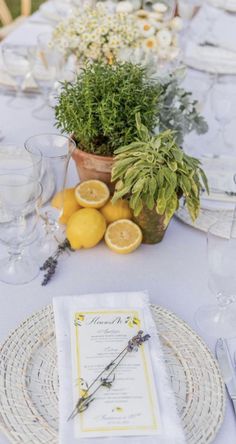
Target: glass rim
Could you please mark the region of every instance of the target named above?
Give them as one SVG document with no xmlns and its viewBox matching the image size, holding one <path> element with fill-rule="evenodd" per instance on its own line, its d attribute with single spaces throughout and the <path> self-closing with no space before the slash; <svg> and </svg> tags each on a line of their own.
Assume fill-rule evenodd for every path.
<svg viewBox="0 0 236 444">
<path fill-rule="evenodd" d="M 34 181 L 28 182 L 28 184 L 32 184 L 30 183 L 36 182 L 39 190 L 37 193 L 37 195 L 35 196 L 30 197 L 24 204 L 27 205 L 30 203 L 34 203 L 38 201 L 38 200 L 42 198 L 43 192 L 43 186 L 41 182 L 36 180 Z M 23 186 L 23 185 L 15 184 L 10 184 L 5 186 L 12 187 L 19 187 Z M 17 202 L 16 204 L 13 206 L 17 206 Z M 27 184 L 27 183 L 24 185 L 25 187 Z M 1 188 L 1 183 L 0 186 Z M 1 178 L 1 174 L 0 176 Z"/>
<path fill-rule="evenodd" d="M 0 175 L 4 175 L 4 172 L 2 174 L 1 171 L 11 171 L 11 170 L 18 171 L 28 170 L 35 166 L 36 166 L 41 163 L 42 159 L 42 154 L 40 150 L 37 151 L 39 151 L 39 155 L 37 160 L 33 161 L 33 165 L 32 166 L 20 167 L 16 166 L 16 170 L 14 168 L 10 167 L 2 167 L 0 164 Z M 9 143 L 2 145 L 2 148 L 8 147 L 12 147 L 18 149 L 18 146 L 10 143 Z M 25 152 L 26 151 L 27 151 L 28 154 L 32 154 L 27 150 L 25 148 L 25 146 L 21 147 L 24 148 L 21 150 Z M 0 152 L 1 150 L 1 144 L 0 146 Z"/>
<path fill-rule="evenodd" d="M 72 144 L 74 149 L 75 147 L 76 149 L 76 144 L 74 140 L 69 136 L 55 133 L 39 133 L 41 134 L 36 134 L 32 136 L 31 136 L 24 142 L 24 146 L 27 151 L 27 152 L 32 153 L 29 146 L 28 145 L 29 142 L 39 137 L 46 136 L 54 136 L 62 138 L 65 140 L 66 140 L 70 143 L 67 145 Z M 42 156 L 48 159 L 62 159 L 67 157 L 68 153 L 66 154 L 48 156 L 50 155 L 44 155 L 41 151 L 39 147 L 38 149 Z M 69 153 L 69 148 L 68 151 Z"/>
</svg>

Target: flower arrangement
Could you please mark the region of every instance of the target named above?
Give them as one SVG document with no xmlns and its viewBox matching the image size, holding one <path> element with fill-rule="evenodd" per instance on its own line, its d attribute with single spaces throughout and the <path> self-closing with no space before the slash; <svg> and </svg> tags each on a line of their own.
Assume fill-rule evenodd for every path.
<svg viewBox="0 0 236 444">
<path fill-rule="evenodd" d="M 174 59 L 179 55 L 178 33 L 182 26 L 180 17 L 176 17 L 168 21 L 163 21 L 164 13 L 154 9 L 158 5 L 153 5 L 154 10 L 150 11 L 142 10 L 134 11 L 131 3 L 127 1 L 123 1 L 118 3 L 115 10 L 110 10 L 108 2 L 97 2 L 94 8 L 85 4 L 84 9 L 58 24 L 54 31 L 51 44 L 61 50 L 67 57 L 73 53 L 78 63 L 82 64 L 87 61 L 92 61 L 103 60 L 110 64 L 117 60 L 130 60 L 139 63 L 148 64 L 153 57 L 155 65 L 158 60 L 170 61 Z"/>
<path fill-rule="evenodd" d="M 127 48 L 134 47 L 139 37 L 138 30 L 133 16 L 121 12 L 114 14 L 108 11 L 104 4 L 100 3 L 93 8 L 90 6 L 86 6 L 79 13 L 61 22 L 55 29 L 53 34 L 52 45 L 56 46 L 68 56 L 74 54 L 79 62 L 83 63 L 89 60 L 91 61 L 104 60 L 109 63 L 113 63 L 117 58 L 120 48 L 127 47 Z"/>
</svg>

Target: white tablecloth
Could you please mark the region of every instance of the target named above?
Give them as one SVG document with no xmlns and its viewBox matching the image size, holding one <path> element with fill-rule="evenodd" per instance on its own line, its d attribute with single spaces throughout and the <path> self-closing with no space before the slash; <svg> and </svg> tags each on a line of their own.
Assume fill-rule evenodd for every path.
<svg viewBox="0 0 236 444">
<path fill-rule="evenodd" d="M 45 305 L 51 303 L 53 297 L 60 295 L 82 294 L 92 292 L 99 292 L 148 290 L 153 303 L 163 306 L 174 312 L 191 326 L 196 329 L 194 321 L 194 314 L 201 305 L 208 303 L 214 303 L 214 296 L 208 291 L 206 264 L 206 235 L 173 219 L 163 241 L 155 246 L 142 245 L 137 251 L 130 255 L 124 256 L 117 255 L 106 248 L 103 243 L 91 250 L 79 251 L 61 260 L 55 277 L 47 287 L 40 286 L 41 277 L 24 286 L 12 286 L 0 283 L 0 341 L 7 337 L 11 330 L 16 328 L 20 322 Z M 29 136 L 42 132 L 55 130 L 52 122 L 45 122 L 34 119 L 31 115 L 31 109 L 27 107 L 27 99 L 24 111 L 14 111 L 6 105 L 8 97 L 0 94 L 0 127 L 6 136 L 4 142 L 22 144 Z M 213 444 L 234 444 L 236 437 L 236 424 L 231 404 L 228 400 L 224 423 Z M 27 23 L 10 36 L 9 40 L 13 42 L 29 42 L 33 43 L 37 35 L 47 29 L 46 25 L 33 24 Z M 215 341 L 205 332 L 204 339 L 214 352 Z M 0 435 L 0 444 L 8 444 L 8 440 Z M 4 252 L 0 245 L 0 258 Z"/>
</svg>

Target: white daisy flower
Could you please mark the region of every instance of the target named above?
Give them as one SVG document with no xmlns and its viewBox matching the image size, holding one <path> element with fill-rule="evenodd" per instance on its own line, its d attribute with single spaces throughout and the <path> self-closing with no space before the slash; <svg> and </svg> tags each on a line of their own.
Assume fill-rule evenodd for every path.
<svg viewBox="0 0 236 444">
<path fill-rule="evenodd" d="M 140 10 L 137 10 L 135 14 L 136 14 L 136 16 L 140 19 L 147 19 L 149 16 L 149 12 L 143 9 L 138 9 Z"/>
<path fill-rule="evenodd" d="M 142 23 L 140 25 L 140 31 L 142 36 L 146 38 L 149 37 L 153 36 L 155 33 L 155 29 L 151 24 L 146 21 L 142 21 Z"/>
<path fill-rule="evenodd" d="M 154 3 L 152 6 L 152 9 L 156 12 L 162 13 L 166 13 L 168 9 L 168 8 L 164 3 L 156 2 L 158 3 Z"/>
<path fill-rule="evenodd" d="M 157 42 L 155 37 L 150 37 L 146 39 L 145 39 L 143 43 L 143 45 L 146 51 L 147 50 L 154 50 L 157 46 Z"/>
</svg>

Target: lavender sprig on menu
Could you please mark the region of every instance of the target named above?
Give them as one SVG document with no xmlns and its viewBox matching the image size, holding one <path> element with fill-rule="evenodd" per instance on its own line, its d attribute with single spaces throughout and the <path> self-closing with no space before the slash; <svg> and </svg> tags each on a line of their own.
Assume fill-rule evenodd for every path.
<svg viewBox="0 0 236 444">
<path fill-rule="evenodd" d="M 55 274 L 58 263 L 58 259 L 65 251 L 70 250 L 68 251 L 73 251 L 67 238 L 61 243 L 59 244 L 54 254 L 48 258 L 40 268 L 41 271 L 45 271 L 44 277 L 42 282 L 41 284 L 42 286 L 46 286 L 53 276 Z"/>
<path fill-rule="evenodd" d="M 69 417 L 68 421 L 75 418 L 79 414 L 87 410 L 91 402 L 93 402 L 95 398 L 94 396 L 99 389 L 103 387 L 111 388 L 115 380 L 115 376 L 114 372 L 126 356 L 128 354 L 134 351 L 138 351 L 139 347 L 150 338 L 150 334 L 145 334 L 141 329 L 134 337 L 129 340 L 126 346 L 104 369 L 93 381 L 86 389 L 83 394 L 79 399 L 73 411 Z M 89 392 L 96 383 L 98 384 L 91 394 Z M 103 375 L 108 372 L 107 376 L 103 376 Z M 113 373 L 113 377 L 111 376 Z"/>
</svg>

